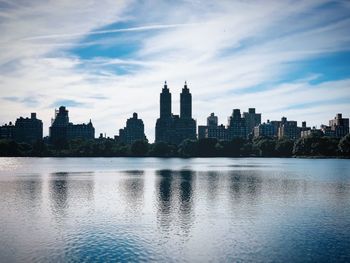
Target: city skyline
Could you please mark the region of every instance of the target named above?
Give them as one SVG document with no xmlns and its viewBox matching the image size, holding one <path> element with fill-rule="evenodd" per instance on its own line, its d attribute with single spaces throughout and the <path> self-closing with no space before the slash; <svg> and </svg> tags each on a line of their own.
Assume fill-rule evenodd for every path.
<svg viewBox="0 0 350 263">
<path fill-rule="evenodd" d="M 212 138 L 219 140 L 229 141 L 235 138 L 250 139 L 260 137 L 266 137 L 296 140 L 301 137 L 306 137 L 313 134 L 329 137 L 341 138 L 349 133 L 349 118 L 343 118 L 342 113 L 336 113 L 336 116 L 327 122 L 323 122 L 318 126 L 308 126 L 306 121 L 295 120 L 291 120 L 284 116 L 279 119 L 274 120 L 266 119 L 266 123 L 262 118 L 262 113 L 257 113 L 255 108 L 249 107 L 247 112 L 237 108 L 232 110 L 232 114 L 227 116 L 227 124 L 219 123 L 219 118 L 212 111 L 207 118 L 207 123 L 197 123 L 192 114 L 192 95 L 186 80 L 180 95 L 180 111 L 177 115 L 173 110 L 172 95 L 171 91 L 168 87 L 166 80 L 162 89 L 159 95 L 159 112 L 155 127 L 155 137 L 154 142 L 164 142 L 177 145 L 187 139 L 193 140 L 197 139 Z M 59 145 L 65 142 L 79 138 L 86 140 L 91 140 L 95 138 L 110 138 L 122 143 L 131 144 L 137 141 L 142 140 L 152 141 L 148 139 L 145 133 L 145 126 L 142 118 L 138 118 L 138 113 L 133 112 L 132 117 L 126 120 L 126 126 L 111 136 L 106 136 L 106 133 L 96 133 L 90 117 L 89 123 L 75 124 L 70 120 L 69 111 L 64 105 L 60 105 L 59 109 L 55 109 L 55 114 L 51 121 L 48 137 L 43 131 L 43 124 L 42 120 L 37 118 L 37 112 L 31 112 L 30 118 L 21 116 L 14 121 L 0 125 L 0 137 L 6 139 L 13 139 L 19 142 L 27 142 L 32 143 L 43 138 L 43 136 L 48 138 L 47 142 L 55 145 Z"/>
<path fill-rule="evenodd" d="M 320 1 L 295 2 L 283 1 L 264 3 L 253 1 L 244 2 L 222 1 L 215 3 L 203 1 L 181 1 L 170 3 L 159 1 L 149 1 L 145 3 L 134 1 L 93 1 L 88 4 L 84 1 L 46 3 L 38 1 L 5 1 L 1 2 L 0 25 L 2 52 L 0 56 L 1 124 L 13 121 L 19 116 L 37 112 L 44 125 L 44 136 L 48 135 L 50 121 L 53 116 L 53 109 L 63 105 L 70 109 L 70 117 L 77 123 L 87 122 L 91 118 L 96 128 L 96 134 L 105 133 L 112 138 L 124 126 L 126 120 L 136 111 L 145 123 L 145 134 L 150 141 L 154 141 L 154 128 L 158 113 L 158 100 L 162 82 L 166 79 L 173 96 L 173 112 L 179 113 L 180 92 L 186 79 L 193 95 L 192 115 L 199 125 L 204 123 L 213 110 L 221 123 L 225 123 L 233 108 L 246 110 L 252 106 L 263 113 L 262 120 L 279 120 L 283 115 L 292 120 L 306 121 L 310 127 L 325 124 L 339 112 L 348 118 L 350 111 L 350 66 L 348 62 L 350 55 L 350 4 L 346 1 Z"/>
</svg>

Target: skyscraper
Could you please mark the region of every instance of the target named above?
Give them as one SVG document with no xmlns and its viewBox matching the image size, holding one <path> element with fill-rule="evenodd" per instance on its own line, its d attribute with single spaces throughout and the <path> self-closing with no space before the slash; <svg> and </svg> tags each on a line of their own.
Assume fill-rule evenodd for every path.
<svg viewBox="0 0 350 263">
<path fill-rule="evenodd" d="M 185 82 L 185 84 L 180 95 L 180 118 L 185 119 L 191 119 L 192 117 L 192 97 L 187 86 L 187 82 Z"/>
<path fill-rule="evenodd" d="M 167 118 L 171 118 L 172 113 L 171 112 L 171 94 L 167 86 L 167 83 L 166 80 L 164 86 L 160 95 L 160 118 L 162 119 Z"/>
<path fill-rule="evenodd" d="M 261 124 L 261 113 L 256 113 L 255 108 L 250 108 L 249 107 L 248 112 L 244 112 L 243 115 L 246 125 L 246 131 L 248 136 L 250 133 L 254 133 L 254 127 L 259 126 L 257 125 Z"/>
<path fill-rule="evenodd" d="M 236 137 L 245 138 L 247 137 L 247 132 L 245 119 L 241 117 L 240 109 L 234 109 L 232 114 L 228 119 L 228 139 L 230 140 Z"/>
<path fill-rule="evenodd" d="M 157 119 L 156 126 L 156 135 L 155 141 L 157 142 L 161 141 L 170 143 L 175 144 L 180 144 L 183 140 L 188 139 L 196 139 L 196 121 L 192 117 L 192 96 L 187 86 L 186 81 L 183 90 L 180 95 L 180 116 L 171 114 L 171 94 L 167 86 L 166 81 L 165 84 L 160 95 L 160 118 Z"/>
</svg>

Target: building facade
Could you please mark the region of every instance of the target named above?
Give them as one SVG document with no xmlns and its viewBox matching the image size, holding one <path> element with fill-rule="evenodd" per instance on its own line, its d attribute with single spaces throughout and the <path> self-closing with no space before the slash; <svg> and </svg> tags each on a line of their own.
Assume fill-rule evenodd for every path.
<svg viewBox="0 0 350 263">
<path fill-rule="evenodd" d="M 36 113 L 31 113 L 31 117 L 29 118 L 25 118 L 21 117 L 16 120 L 15 125 L 15 131 L 14 138 L 17 142 L 21 142 L 32 143 L 37 141 L 38 140 L 42 140 L 43 136 L 43 122 L 36 117 Z"/>
<path fill-rule="evenodd" d="M 60 106 L 59 110 L 55 110 L 55 117 L 52 121 L 51 128 L 50 126 L 49 131 L 50 143 L 57 143 L 66 142 L 70 140 L 77 139 L 82 139 L 87 140 L 94 139 L 95 135 L 95 130 L 91 121 L 87 124 L 74 124 L 69 121 L 68 110 L 64 106 Z"/>
<path fill-rule="evenodd" d="M 4 124 L 4 125 L 0 127 L 0 139 L 14 139 L 15 133 L 15 127 L 12 122 L 9 122 L 9 124 Z"/>
<path fill-rule="evenodd" d="M 240 109 L 234 109 L 232 115 L 228 118 L 227 137 L 228 140 L 232 140 L 234 138 L 238 137 L 242 138 L 246 138 L 247 137 L 247 133 L 246 122 L 244 118 L 242 118 L 240 111 Z"/>
<path fill-rule="evenodd" d="M 288 121 L 286 117 L 282 117 L 280 125 L 278 129 L 278 138 L 280 139 L 285 138 L 293 140 L 300 138 L 300 129 L 297 125 L 297 121 Z"/>
<path fill-rule="evenodd" d="M 173 115 L 171 111 L 171 94 L 167 86 L 166 81 L 165 84 L 160 95 L 160 116 L 157 120 L 156 125 L 156 132 L 155 141 L 158 142 L 162 141 L 167 142 L 173 144 L 180 144 L 183 140 L 188 139 L 196 139 L 196 121 L 192 117 L 192 96 L 187 86 L 186 81 L 183 90 L 180 95 L 180 115 Z"/>
<path fill-rule="evenodd" d="M 329 121 L 329 126 L 332 131 L 334 131 L 334 136 L 338 138 L 339 138 L 343 137 L 349 133 L 349 119 L 347 118 L 343 118 L 341 113 L 337 113 L 339 114 L 336 114 L 335 118 Z"/>
<path fill-rule="evenodd" d="M 260 137 L 274 137 L 276 133 L 275 130 L 276 129 L 274 124 L 273 124 L 268 120 L 267 119 L 267 123 L 263 123 L 258 125 L 255 127 L 254 128 L 254 136 L 255 138 Z"/>
<path fill-rule="evenodd" d="M 249 134 L 254 134 L 254 128 L 259 125 L 261 124 L 261 113 L 256 113 L 256 112 L 255 108 L 249 108 L 248 111 L 243 113 L 243 117 L 245 121 L 247 136 L 249 136 Z"/>
<path fill-rule="evenodd" d="M 133 113 L 133 117 L 128 119 L 126 123 L 126 127 L 122 129 L 119 130 L 119 141 L 126 144 L 131 144 L 136 141 L 141 140 L 146 140 L 146 137 L 144 131 L 144 124 L 142 120 L 143 119 L 138 119 L 138 117 L 137 113 Z"/>
<path fill-rule="evenodd" d="M 304 138 L 310 136 L 323 136 L 324 134 L 321 129 L 316 129 L 314 126 L 312 129 L 304 130 L 301 131 L 301 138 Z"/>
<path fill-rule="evenodd" d="M 220 140 L 227 140 L 227 130 L 225 126 L 221 124 L 222 125 L 218 125 L 218 117 L 213 113 L 212 112 L 208 118 L 207 116 L 207 125 L 198 126 L 198 137 L 199 139 L 206 138 L 214 138 Z"/>
</svg>

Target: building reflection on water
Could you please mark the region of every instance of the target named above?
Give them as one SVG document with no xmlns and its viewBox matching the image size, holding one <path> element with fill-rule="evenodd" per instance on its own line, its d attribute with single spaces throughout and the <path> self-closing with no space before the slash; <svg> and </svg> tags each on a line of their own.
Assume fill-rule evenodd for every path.
<svg viewBox="0 0 350 263">
<path fill-rule="evenodd" d="M 193 171 L 187 170 L 176 171 L 166 170 L 161 170 L 156 172 L 156 179 L 157 207 L 157 219 L 161 229 L 167 232 L 172 231 L 175 227 L 172 222 L 180 223 L 183 235 L 188 234 L 194 219 L 194 197 L 195 193 L 194 184 L 195 175 Z"/>
<path fill-rule="evenodd" d="M 124 202 L 124 206 L 127 212 L 131 214 L 138 214 L 141 212 L 144 205 L 144 171 L 140 170 L 135 171 L 126 171 L 119 174 L 118 176 L 121 176 L 121 180 L 118 181 L 119 189 L 122 195 Z"/>
<path fill-rule="evenodd" d="M 52 213 L 57 218 L 63 218 L 67 215 L 68 209 L 74 211 L 74 209 L 80 209 L 84 204 L 88 205 L 93 198 L 94 192 L 94 180 L 93 173 L 72 173 L 61 172 L 57 173 L 50 173 L 49 189 L 49 193 Z"/>
<path fill-rule="evenodd" d="M 274 166 L 237 165 L 225 170 L 218 166 L 201 167 L 203 160 L 190 160 L 198 164 L 191 166 L 189 160 L 181 160 L 184 165 L 156 171 L 152 169 L 121 171 L 124 159 L 118 159 L 112 171 L 97 166 L 94 172 L 75 172 L 85 165 L 86 159 L 78 166 L 70 167 L 73 172 L 53 173 L 46 171 L 31 173 L 3 174 L 0 178 L 0 261 L 8 262 L 49 261 L 50 257 L 56 257 L 57 261 L 112 261 L 116 259 L 169 262 L 174 258 L 179 261 L 233 261 L 238 258 L 248 261 L 302 261 L 305 255 L 311 251 L 315 252 L 311 261 L 322 261 L 327 254 L 343 262 L 349 254 L 347 243 L 349 239 L 350 191 L 349 176 L 345 173 L 336 175 L 333 170 L 319 169 L 316 175 L 312 169 L 304 171 L 305 160 L 287 160 L 292 163 L 300 162 L 303 167 L 286 166 L 278 160 L 269 160 Z M 333 159 L 345 172 L 349 165 Z M 157 160 L 157 167 L 164 167 L 164 160 Z M 229 164 L 236 160 L 223 160 Z M 55 170 L 61 170 L 63 166 L 57 166 Z M 208 158 L 208 163 L 216 161 Z"/>
</svg>

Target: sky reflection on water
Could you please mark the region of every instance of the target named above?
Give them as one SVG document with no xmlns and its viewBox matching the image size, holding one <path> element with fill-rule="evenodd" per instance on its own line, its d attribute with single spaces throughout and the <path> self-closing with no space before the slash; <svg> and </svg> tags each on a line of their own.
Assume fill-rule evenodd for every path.
<svg viewBox="0 0 350 263">
<path fill-rule="evenodd" d="M 350 189 L 349 160 L 251 159 L 147 159 L 69 158 L 65 159 L 1 158 L 0 163 L 0 246 L 1 262 L 56 261 L 87 262 L 124 261 L 164 261 L 168 262 L 183 261 L 205 262 L 210 261 L 224 262 L 241 261 L 279 262 L 292 261 L 350 261 Z"/>
</svg>

